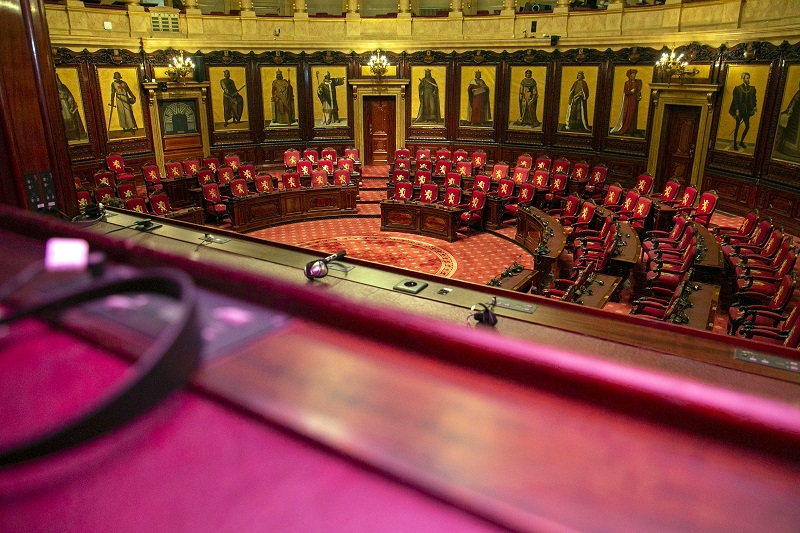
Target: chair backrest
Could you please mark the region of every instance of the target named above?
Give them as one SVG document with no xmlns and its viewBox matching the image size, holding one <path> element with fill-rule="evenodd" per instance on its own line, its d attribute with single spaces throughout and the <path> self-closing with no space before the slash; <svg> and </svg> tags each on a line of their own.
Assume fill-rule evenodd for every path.
<svg viewBox="0 0 800 533">
<path fill-rule="evenodd" d="M 518 203 L 524 205 L 529 204 L 533 201 L 535 193 L 535 187 L 533 183 L 528 182 L 522 184 L 519 191 L 518 199 Z"/>
<path fill-rule="evenodd" d="M 677 215 L 673 219 L 673 226 L 668 235 L 666 239 L 675 240 L 680 239 L 684 233 L 687 227 L 687 220 L 686 216 Z"/>
<path fill-rule="evenodd" d="M 444 198 L 443 205 L 447 207 L 455 207 L 459 205 L 461 201 L 461 191 L 460 187 L 448 187 L 445 192 L 445 196 Z"/>
<path fill-rule="evenodd" d="M 513 195 L 514 189 L 514 180 L 506 178 L 499 181 L 498 185 L 497 196 L 501 198 L 507 198 Z"/>
<path fill-rule="evenodd" d="M 407 158 L 396 158 L 394 162 L 394 166 L 393 167 L 395 171 L 399 169 L 402 170 L 410 170 L 411 166 L 411 161 Z"/>
<path fill-rule="evenodd" d="M 234 179 L 230 183 L 231 196 L 239 198 L 247 197 L 249 193 L 247 183 L 245 179 L 241 178 Z"/>
<path fill-rule="evenodd" d="M 691 207 L 695 200 L 697 193 L 697 189 L 692 186 L 687 186 L 684 190 L 680 203 L 679 202 L 678 207 Z"/>
<path fill-rule="evenodd" d="M 159 184 L 161 180 L 159 171 L 158 167 L 154 164 L 147 164 L 142 167 L 142 173 L 145 181 L 154 184 Z"/>
<path fill-rule="evenodd" d="M 603 206 L 618 206 L 622 200 L 622 196 L 623 188 L 617 184 L 612 184 L 608 189 L 605 197 L 603 202 Z"/>
<path fill-rule="evenodd" d="M 319 159 L 318 151 L 315 149 L 308 148 L 303 151 L 303 158 L 311 162 L 312 165 L 316 165 Z"/>
<path fill-rule="evenodd" d="M 360 160 L 358 148 L 350 147 L 346 148 L 344 152 L 344 156 L 354 162 L 359 162 Z"/>
<path fill-rule="evenodd" d="M 641 226 L 637 223 L 644 221 L 649 216 L 652 209 L 652 200 L 648 197 L 644 196 L 640 196 L 637 200 L 635 207 L 633 211 L 631 220 L 633 225 L 638 228 Z"/>
<path fill-rule="evenodd" d="M 492 180 L 497 181 L 504 179 L 508 176 L 509 169 L 509 165 L 504 162 L 499 162 L 494 164 L 492 168 Z"/>
<path fill-rule="evenodd" d="M 394 158 L 395 160 L 400 159 L 410 159 L 411 155 L 410 156 L 410 151 L 408 148 L 402 147 L 404 148 L 397 148 L 395 151 Z"/>
<path fill-rule="evenodd" d="M 473 164 L 469 161 L 460 161 L 456 163 L 455 171 L 459 173 L 462 176 L 469 176 L 472 174 L 472 170 Z"/>
<path fill-rule="evenodd" d="M 475 172 L 483 171 L 485 169 L 487 162 L 487 154 L 483 151 L 474 151 L 471 157 L 471 163 L 472 167 Z"/>
<path fill-rule="evenodd" d="M 105 187 L 113 187 L 117 184 L 113 173 L 109 171 L 97 171 L 93 176 L 93 180 L 96 188 Z"/>
<path fill-rule="evenodd" d="M 756 227 L 758 223 L 758 210 L 756 209 L 747 213 L 743 219 L 738 229 L 737 233 L 746 237 L 752 234 Z"/>
<path fill-rule="evenodd" d="M 576 220 L 576 225 L 587 227 L 594 217 L 595 212 L 596 208 L 596 204 L 592 201 L 586 200 L 582 204 L 580 212 Z"/>
<path fill-rule="evenodd" d="M 125 209 L 139 213 L 147 213 L 147 209 L 146 204 L 143 198 L 140 197 L 131 198 L 125 201 Z"/>
<path fill-rule="evenodd" d="M 403 181 L 410 181 L 410 171 L 406 169 L 397 169 L 392 173 L 392 177 L 394 182 Z"/>
<path fill-rule="evenodd" d="M 337 162 L 337 170 L 345 170 L 348 172 L 353 172 L 353 161 L 348 158 L 339 158 Z"/>
<path fill-rule="evenodd" d="M 658 195 L 657 199 L 661 201 L 672 201 L 676 198 L 680 190 L 680 185 L 678 182 L 670 180 L 671 181 L 667 181 L 662 192 Z"/>
<path fill-rule="evenodd" d="M 427 160 L 431 160 L 431 150 L 427 148 L 418 148 L 415 155 L 415 159 L 419 164 L 419 161 Z"/>
<path fill-rule="evenodd" d="M 112 187 L 100 187 L 95 190 L 95 197 L 98 203 L 107 202 L 114 197 L 114 191 Z"/>
<path fill-rule="evenodd" d="M 468 209 L 468 211 L 473 212 L 482 210 L 484 208 L 486 196 L 486 193 L 480 190 L 473 190 L 472 195 Z"/>
<path fill-rule="evenodd" d="M 324 160 L 334 161 L 338 159 L 338 157 L 336 149 L 331 147 L 325 147 L 321 152 L 320 159 L 326 159 Z"/>
<path fill-rule="evenodd" d="M 334 185 L 339 186 L 349 185 L 351 182 L 351 176 L 348 170 L 343 168 L 339 168 L 334 171 L 333 175 L 333 179 Z"/>
<path fill-rule="evenodd" d="M 563 192 L 567 187 L 568 183 L 568 179 L 567 175 L 558 173 L 554 173 L 550 187 L 550 192 L 552 193 Z"/>
<path fill-rule="evenodd" d="M 574 217 L 578 212 L 581 202 L 580 198 L 575 195 L 569 195 L 566 199 L 563 209 L 561 212 L 562 219 L 564 217 Z"/>
<path fill-rule="evenodd" d="M 329 185 L 328 180 L 328 173 L 324 170 L 319 169 L 312 171 L 312 175 L 311 180 L 312 187 L 323 187 Z"/>
<path fill-rule="evenodd" d="M 459 187 L 460 189 L 462 179 L 462 175 L 458 172 L 448 172 L 445 176 L 445 187 Z"/>
<path fill-rule="evenodd" d="M 415 174 L 415 182 L 417 186 L 421 186 L 432 181 L 431 172 L 428 170 L 418 170 Z"/>
<path fill-rule="evenodd" d="M 135 185 L 129 182 L 120 183 L 117 187 L 117 194 L 120 199 L 127 200 L 136 197 L 137 193 Z"/>
<path fill-rule="evenodd" d="M 219 190 L 218 183 L 208 183 L 202 186 L 203 196 L 205 201 L 211 204 L 215 204 L 221 202 L 221 196 Z"/>
<path fill-rule="evenodd" d="M 716 191 L 706 191 L 702 194 L 698 203 L 697 209 L 693 215 L 694 221 L 706 227 L 707 227 L 714 212 L 717 204 L 718 198 Z"/>
<path fill-rule="evenodd" d="M 574 164 L 572 174 L 572 178 L 576 180 L 581 182 L 589 180 L 589 169 L 588 164 L 584 161 L 579 161 Z"/>
<path fill-rule="evenodd" d="M 253 165 L 247 164 L 239 166 L 239 176 L 247 181 L 253 181 L 256 175 L 255 167 Z"/>
<path fill-rule="evenodd" d="M 220 185 L 224 185 L 228 184 L 232 181 L 234 177 L 234 173 L 232 168 L 228 167 L 219 167 L 217 171 L 218 178 L 218 182 Z"/>
<path fill-rule="evenodd" d="M 546 156 L 541 156 L 536 159 L 535 166 L 535 170 L 545 170 L 549 172 L 551 168 L 551 159 Z"/>
<path fill-rule="evenodd" d="M 533 179 L 533 183 L 536 188 L 542 189 L 549 188 L 550 172 L 542 169 L 534 171 Z"/>
<path fill-rule="evenodd" d="M 560 174 L 569 175 L 570 168 L 571 164 L 568 160 L 563 158 L 559 158 L 554 162 L 553 171 L 554 174 Z"/>
<path fill-rule="evenodd" d="M 448 159 L 440 159 L 436 161 L 435 169 L 435 173 L 441 176 L 445 175 L 452 170 L 453 166 L 452 160 Z"/>
<path fill-rule="evenodd" d="M 239 155 L 233 154 L 229 154 L 223 157 L 224 166 L 230 167 L 235 171 L 239 170 L 241 166 L 241 160 Z"/>
<path fill-rule="evenodd" d="M 300 154 L 299 150 L 295 149 L 287 149 L 284 153 L 284 164 L 287 169 L 292 169 L 296 168 L 298 163 L 300 160 Z"/>
<path fill-rule="evenodd" d="M 185 176 L 183 164 L 180 162 L 174 161 L 165 162 L 165 166 L 166 178 L 174 179 Z"/>
<path fill-rule="evenodd" d="M 306 158 L 302 158 L 297 164 L 297 173 L 302 176 L 310 176 L 314 166 L 312 162 Z"/>
<path fill-rule="evenodd" d="M 793 275 L 785 275 L 772 298 L 768 302 L 766 306 L 781 314 L 791 300 L 794 289 L 795 280 Z"/>
<path fill-rule="evenodd" d="M 78 205 L 80 209 L 84 209 L 87 206 L 92 202 L 90 192 L 86 190 L 78 190 L 77 195 Z"/>
<path fill-rule="evenodd" d="M 769 237 L 760 251 L 759 255 L 766 257 L 774 257 L 778 252 L 784 239 L 783 232 L 779 229 L 776 228 L 771 232 Z"/>
<path fill-rule="evenodd" d="M 600 185 L 605 182 L 607 174 L 607 167 L 602 164 L 598 164 L 593 167 L 590 180 L 590 184 L 594 186 Z"/>
<path fill-rule="evenodd" d="M 318 169 L 326 172 L 329 176 L 333 174 L 334 164 L 332 160 L 326 159 L 320 159 L 318 163 Z"/>
<path fill-rule="evenodd" d="M 491 183 L 489 176 L 483 175 L 478 175 L 475 179 L 473 186 L 473 191 L 483 191 L 484 193 L 489 191 Z"/>
<path fill-rule="evenodd" d="M 273 183 L 272 176 L 268 174 L 260 174 L 255 177 L 255 181 L 256 191 L 259 193 L 265 193 L 272 192 L 273 188 Z"/>
<path fill-rule="evenodd" d="M 116 154 L 110 154 L 106 156 L 106 163 L 108 170 L 116 174 L 119 174 L 125 172 L 125 167 L 123 159 L 120 155 Z"/>
<path fill-rule="evenodd" d="M 438 199 L 438 185 L 434 183 L 427 183 L 421 186 L 419 201 L 423 203 L 435 203 Z"/>
<path fill-rule="evenodd" d="M 203 166 L 208 169 L 215 173 L 216 173 L 220 166 L 218 157 L 207 157 L 203 159 Z"/>
<path fill-rule="evenodd" d="M 284 173 L 281 177 L 281 181 L 285 190 L 296 189 L 301 187 L 299 175 L 297 172 L 290 172 Z"/>
<path fill-rule="evenodd" d="M 441 148 L 436 151 L 436 159 L 439 160 L 450 160 L 451 158 L 451 152 L 449 149 L 445 148 Z"/>
<path fill-rule="evenodd" d="M 531 170 L 533 166 L 533 160 L 532 156 L 528 153 L 524 153 L 519 155 L 516 162 L 516 167 L 527 168 L 525 169 Z"/>
<path fill-rule="evenodd" d="M 196 175 L 201 168 L 199 159 L 188 159 L 183 161 L 184 173 L 186 175 L 192 176 Z"/>
<path fill-rule="evenodd" d="M 164 193 L 158 193 L 150 196 L 150 204 L 151 208 L 155 214 L 159 215 L 163 215 L 167 214 L 171 212 L 168 196 Z"/>
<path fill-rule="evenodd" d="M 636 181 L 635 189 L 639 192 L 640 195 L 644 195 L 649 194 L 652 188 L 653 182 L 653 176 L 647 173 L 644 173 L 639 176 Z"/>
<path fill-rule="evenodd" d="M 620 209 L 620 213 L 627 214 L 633 213 L 636 204 L 640 196 L 637 190 L 633 189 L 626 193 L 624 201 L 623 201 Z"/>
<path fill-rule="evenodd" d="M 201 169 L 196 173 L 198 182 L 201 186 L 210 183 L 214 183 L 214 175 L 212 171 L 208 169 Z"/>
<path fill-rule="evenodd" d="M 433 167 L 433 161 L 429 158 L 423 158 L 415 160 L 416 168 L 417 171 L 423 170 L 424 171 L 432 171 Z"/>
<path fill-rule="evenodd" d="M 469 157 L 467 151 L 462 149 L 456 149 L 453 153 L 453 157 L 452 159 L 456 162 L 460 161 L 469 160 Z"/>
<path fill-rule="evenodd" d="M 411 183 L 406 181 L 398 181 L 395 185 L 395 193 L 393 199 L 399 201 L 408 201 L 412 199 L 412 195 L 413 187 Z"/>
<path fill-rule="evenodd" d="M 529 178 L 530 169 L 525 167 L 518 166 L 514 169 L 513 176 L 513 181 L 518 184 L 521 184 L 527 182 Z"/>
</svg>

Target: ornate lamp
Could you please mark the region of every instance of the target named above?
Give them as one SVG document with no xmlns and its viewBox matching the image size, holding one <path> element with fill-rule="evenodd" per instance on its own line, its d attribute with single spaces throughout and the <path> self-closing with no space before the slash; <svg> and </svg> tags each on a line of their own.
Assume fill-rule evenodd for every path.
<svg viewBox="0 0 800 533">
<path fill-rule="evenodd" d="M 656 65 L 662 77 L 668 81 L 672 78 L 679 77 L 679 83 L 682 83 L 684 76 L 688 75 L 691 76 L 696 74 L 700 71 L 696 68 L 688 69 L 689 63 L 685 61 L 683 52 L 677 56 L 673 50 L 671 53 L 664 52 Z"/>
<path fill-rule="evenodd" d="M 379 48 L 376 53 L 372 55 L 368 63 L 370 70 L 380 79 L 388 70 L 389 64 L 386 56 L 382 55 L 381 51 Z"/>
<path fill-rule="evenodd" d="M 184 56 L 184 52 L 180 51 L 179 55 L 174 57 L 166 72 L 171 77 L 174 82 L 183 82 L 187 75 L 194 70 L 194 64 L 191 58 Z"/>
</svg>

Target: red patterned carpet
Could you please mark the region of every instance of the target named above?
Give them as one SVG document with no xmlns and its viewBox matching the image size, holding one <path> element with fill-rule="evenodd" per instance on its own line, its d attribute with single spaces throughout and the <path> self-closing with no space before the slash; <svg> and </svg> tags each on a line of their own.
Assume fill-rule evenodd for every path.
<svg viewBox="0 0 800 533">
<path fill-rule="evenodd" d="M 345 249 L 350 256 L 397 267 L 481 284 L 485 284 L 515 261 L 528 268 L 532 268 L 532 256 L 516 244 L 489 233 L 472 233 L 469 237 L 461 235 L 458 241 L 451 243 L 438 239 L 402 233 L 381 232 L 379 218 L 344 218 L 312 221 L 268 228 L 250 233 L 250 236 L 296 245 L 329 253 Z"/>
</svg>

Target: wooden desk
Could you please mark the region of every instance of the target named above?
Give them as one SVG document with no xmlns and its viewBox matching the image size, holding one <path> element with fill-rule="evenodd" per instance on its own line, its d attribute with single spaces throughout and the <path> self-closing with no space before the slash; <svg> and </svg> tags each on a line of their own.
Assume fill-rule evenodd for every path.
<svg viewBox="0 0 800 533">
<path fill-rule="evenodd" d="M 699 239 L 702 238 L 702 244 L 705 248 L 696 259 L 694 264 L 695 274 L 699 280 L 709 283 L 720 284 L 724 283 L 725 264 L 723 254 L 719 243 L 707 228 L 699 224 L 695 224 L 694 228 L 698 238 L 698 248 L 701 244 Z"/>
<path fill-rule="evenodd" d="M 691 284 L 700 288 L 697 290 L 693 291 L 689 297 L 692 307 L 684 308 L 683 313 L 688 320 L 687 326 L 698 329 L 713 330 L 714 320 L 719 302 L 720 286 L 706 283 L 693 283 Z"/>
<path fill-rule="evenodd" d="M 530 290 L 533 283 L 538 277 L 540 273 L 536 270 L 524 269 L 521 272 L 502 278 L 498 287 L 518 292 L 527 292 Z"/>
<path fill-rule="evenodd" d="M 460 221 L 460 215 L 464 212 L 464 208 L 447 208 L 437 204 L 428 204 L 417 202 L 399 202 L 391 200 L 381 201 L 381 231 L 392 231 L 419 234 L 442 239 L 452 242 L 457 240 L 456 230 Z"/>
<path fill-rule="evenodd" d="M 227 200 L 231 218 L 231 230 L 236 231 L 248 231 L 281 223 L 318 217 L 353 215 L 357 214 L 356 199 L 358 188 L 354 186 L 337 187 L 333 186 L 316 188 L 284 190 L 257 195 L 252 195 L 240 200 Z"/>
<path fill-rule="evenodd" d="M 641 257 L 642 249 L 641 243 L 635 230 L 631 227 L 630 222 L 618 222 L 621 236 L 621 242 L 614 251 L 619 253 L 613 256 L 610 261 L 610 269 L 613 274 L 618 275 L 624 279 L 627 279 L 633 266 L 639 262 Z"/>
<path fill-rule="evenodd" d="M 622 278 L 608 274 L 598 273 L 591 279 L 585 285 L 584 293 L 576 299 L 572 299 L 572 303 L 578 303 L 588 307 L 600 309 L 607 303 L 620 285 Z M 585 292 L 585 289 L 590 289 L 592 293 Z"/>
<path fill-rule="evenodd" d="M 671 229 L 676 211 L 674 207 L 655 201 L 653 204 L 654 230 L 667 231 Z"/>
<path fill-rule="evenodd" d="M 505 206 L 509 200 L 505 200 L 495 195 L 486 195 L 486 201 L 485 228 L 492 230 L 502 227 L 502 220 L 505 213 Z"/>
<path fill-rule="evenodd" d="M 543 287 L 552 277 L 553 267 L 566 246 L 566 234 L 560 223 L 554 218 L 535 207 L 531 207 L 526 209 L 522 208 L 517 210 L 517 231 L 514 239 L 534 256 L 534 267 L 543 274 L 535 285 L 535 291 L 540 292 Z"/>
<path fill-rule="evenodd" d="M 195 195 L 190 190 L 198 187 L 197 180 L 193 177 L 182 177 L 174 179 L 163 179 L 161 182 L 165 193 L 167 194 L 171 207 L 182 208 L 197 206 Z"/>
<path fill-rule="evenodd" d="M 182 209 L 178 211 L 174 211 L 164 215 L 159 215 L 163 218 L 182 221 L 197 224 L 203 224 L 205 219 L 204 212 L 201 207 L 189 207 L 191 208 Z"/>
</svg>

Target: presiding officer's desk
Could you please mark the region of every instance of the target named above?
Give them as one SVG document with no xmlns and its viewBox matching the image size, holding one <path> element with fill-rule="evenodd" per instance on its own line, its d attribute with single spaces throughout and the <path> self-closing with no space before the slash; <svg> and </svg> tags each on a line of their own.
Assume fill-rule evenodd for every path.
<svg viewBox="0 0 800 533">
<path fill-rule="evenodd" d="M 464 208 L 452 208 L 434 203 L 424 203 L 416 201 L 406 201 L 385 200 L 380 203 L 381 217 L 380 231 L 393 231 L 418 234 L 446 240 L 450 242 L 457 240 L 456 232 L 460 221 L 460 215 L 464 212 Z"/>
<path fill-rule="evenodd" d="M 201 292 L 200 311 L 209 319 L 202 362 L 189 386 L 143 417 L 86 446 L 21 467 L 0 470 L 0 522 L 6 530 L 114 531 L 347 530 L 356 531 L 415 530 L 487 531 L 508 530 L 793 530 L 800 521 L 800 412 L 797 381 L 759 366 L 759 374 L 739 371 L 732 356 L 738 346 L 786 357 L 795 352 L 666 324 L 653 325 L 635 317 L 615 316 L 573 305 L 376 265 L 347 257 L 322 280 L 306 281 L 301 270 L 313 254 L 220 231 L 224 244 L 202 240 L 207 229 L 170 221 L 146 234 L 130 227 L 138 218 L 126 213 L 84 228 L 0 207 L 0 245 L 7 259 L 1 282 L 42 257 L 42 239 L 53 235 L 83 237 L 112 261 L 136 268 L 167 265 L 190 273 Z M 95 332 L 79 311 L 68 315 L 63 330 L 36 319 L 16 322 L 0 342 L 0 375 L 6 424 L 1 443 L 40 417 L 68 414 L 85 394 L 95 394 L 124 370 L 124 362 L 112 353 L 135 357 L 150 329 L 142 328 L 126 343 L 124 331 Z M 499 299 L 497 330 L 469 329 L 463 326 L 470 304 Z M 225 333 L 248 321 L 264 326 L 259 335 L 234 342 Z M 416 296 L 392 289 L 409 278 L 429 285 Z M 135 313 L 138 298 L 113 302 Z M 528 304 L 530 313 L 502 306 L 511 303 Z M 35 416 L 9 416 L 31 408 Z"/>
</svg>

